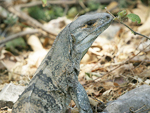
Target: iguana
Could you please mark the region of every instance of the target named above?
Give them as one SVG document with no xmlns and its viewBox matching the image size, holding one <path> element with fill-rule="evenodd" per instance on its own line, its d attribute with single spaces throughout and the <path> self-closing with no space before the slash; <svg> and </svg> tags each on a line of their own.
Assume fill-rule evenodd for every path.
<svg viewBox="0 0 150 113">
<path fill-rule="evenodd" d="M 34 76 L 25 90 L 14 105 L 11 113 L 65 113 L 69 104 L 72 99 L 78 108 L 80 113 L 92 113 L 92 109 L 87 95 L 85 90 L 82 85 L 78 81 L 78 76 L 80 69 L 80 61 L 94 41 L 110 24 L 112 21 L 113 17 L 106 13 L 97 13 L 93 14 L 87 14 L 79 17 L 74 21 L 65 27 L 59 34 L 56 38 L 52 47 L 38 68 Z"/>
</svg>

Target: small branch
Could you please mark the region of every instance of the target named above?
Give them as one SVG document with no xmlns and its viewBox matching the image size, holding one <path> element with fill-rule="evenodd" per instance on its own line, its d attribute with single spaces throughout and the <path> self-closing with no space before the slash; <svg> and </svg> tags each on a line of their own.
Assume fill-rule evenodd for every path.
<svg viewBox="0 0 150 113">
<path fill-rule="evenodd" d="M 110 14 L 112 16 L 114 17 L 112 18 L 117 18 L 106 8 L 108 7 L 105 7 L 106 12 Z"/>
<path fill-rule="evenodd" d="M 144 37 L 150 40 L 150 38 L 142 34 L 136 32 L 127 25 L 124 23 L 120 21 L 122 20 L 117 19 L 114 21 L 116 21 L 122 24 L 132 31 L 134 35 L 139 35 Z M 106 8 L 108 7 L 105 7 L 106 11 L 107 12 L 111 15 L 112 15 L 114 19 L 117 18 Z"/>
<path fill-rule="evenodd" d="M 132 31 L 134 34 L 135 35 L 139 35 L 144 37 L 150 40 L 150 38 L 146 36 L 136 32 L 124 23 L 123 22 L 119 22 L 122 24 Z"/>
<path fill-rule="evenodd" d="M 33 27 L 40 28 L 50 34 L 54 36 L 55 36 L 58 34 L 56 33 L 52 30 L 48 29 L 45 27 L 39 22 L 35 19 L 31 17 L 25 13 L 20 10 L 20 6 L 13 6 L 15 7 L 11 6 L 7 8 L 9 9 L 8 10 L 12 13 L 19 17 L 19 18 L 23 18 L 21 19 L 26 20 L 27 23 Z"/>
<path fill-rule="evenodd" d="M 58 0 L 56 1 L 47 1 L 47 4 L 74 4 L 78 3 L 77 0 L 70 0 L 72 1 L 68 0 L 62 1 L 63 0 Z M 22 4 L 18 5 L 22 8 L 25 7 L 31 7 L 39 5 L 42 5 L 42 1 L 34 1 L 26 4 Z"/>
<path fill-rule="evenodd" d="M 33 29 L 29 31 L 18 32 L 20 33 L 13 34 L 5 38 L 4 40 L 0 41 L 0 45 L 7 43 L 7 42 L 17 38 L 21 36 L 28 35 L 26 34 L 31 34 L 40 33 L 38 29 Z"/>
</svg>

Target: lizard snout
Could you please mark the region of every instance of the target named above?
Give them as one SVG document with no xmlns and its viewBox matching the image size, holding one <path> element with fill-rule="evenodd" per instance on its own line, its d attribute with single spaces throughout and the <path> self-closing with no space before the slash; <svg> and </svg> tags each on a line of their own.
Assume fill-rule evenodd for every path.
<svg viewBox="0 0 150 113">
<path fill-rule="evenodd" d="M 106 13 L 105 19 L 109 22 L 113 20 L 113 18 L 110 14 Z"/>
</svg>

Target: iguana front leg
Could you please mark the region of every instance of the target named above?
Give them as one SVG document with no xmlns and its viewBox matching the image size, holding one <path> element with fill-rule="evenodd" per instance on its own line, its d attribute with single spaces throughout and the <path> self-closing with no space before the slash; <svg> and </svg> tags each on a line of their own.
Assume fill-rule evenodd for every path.
<svg viewBox="0 0 150 113">
<path fill-rule="evenodd" d="M 78 82 L 77 81 L 76 87 L 72 88 L 69 89 L 69 92 L 72 99 L 75 103 L 78 108 L 80 113 L 93 113 L 93 112 L 91 108 L 89 100 L 86 92 L 82 85 Z"/>
</svg>

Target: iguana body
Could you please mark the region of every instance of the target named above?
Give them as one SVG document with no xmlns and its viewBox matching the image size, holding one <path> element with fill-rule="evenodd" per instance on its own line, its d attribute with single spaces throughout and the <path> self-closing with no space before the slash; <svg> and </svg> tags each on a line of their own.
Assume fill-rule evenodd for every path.
<svg viewBox="0 0 150 113">
<path fill-rule="evenodd" d="M 92 109 L 91 109 L 88 97 L 86 93 L 86 92 L 82 86 L 78 81 L 78 76 L 80 69 L 79 64 L 80 66 L 80 61 L 99 34 L 101 34 L 110 24 L 112 20 L 112 18 L 109 14 L 105 13 L 95 13 L 97 14 L 92 14 L 84 15 L 80 17 L 70 24 L 65 27 L 59 34 L 56 38 L 52 47 L 45 58 L 42 62 L 28 86 L 19 98 L 18 101 L 14 104 L 12 112 L 15 113 L 65 113 L 68 105 L 70 103 L 71 99 L 75 102 L 77 107 L 78 107 L 80 113 L 92 113 Z"/>
</svg>

